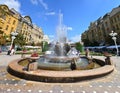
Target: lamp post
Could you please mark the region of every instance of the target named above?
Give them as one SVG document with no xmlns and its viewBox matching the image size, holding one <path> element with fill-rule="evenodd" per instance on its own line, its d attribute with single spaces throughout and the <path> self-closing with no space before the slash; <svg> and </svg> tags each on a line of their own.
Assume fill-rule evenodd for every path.
<svg viewBox="0 0 120 93">
<path fill-rule="evenodd" d="M 11 36 L 12 39 L 10 49 L 11 51 L 13 44 L 14 40 L 18 34 L 16 31 L 15 32 L 11 32 L 12 38 Z"/>
<path fill-rule="evenodd" d="M 117 32 L 116 34 L 113 30 L 109 35 L 111 36 L 114 41 L 117 52 L 117 57 L 119 53 L 119 52 L 116 41 L 117 37 L 116 39 Z"/>
</svg>

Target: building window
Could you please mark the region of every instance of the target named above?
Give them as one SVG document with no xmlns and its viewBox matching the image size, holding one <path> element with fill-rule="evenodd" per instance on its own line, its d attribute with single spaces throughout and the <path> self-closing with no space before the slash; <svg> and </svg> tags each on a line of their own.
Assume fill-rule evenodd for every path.
<svg viewBox="0 0 120 93">
<path fill-rule="evenodd" d="M 115 17 L 114 19 L 115 23 L 117 21 Z"/>
<path fill-rule="evenodd" d="M 6 29 L 7 31 L 9 27 L 9 26 L 7 24 Z"/>
<path fill-rule="evenodd" d="M 10 17 L 8 20 L 8 23 L 10 23 L 11 19 Z"/>
<path fill-rule="evenodd" d="M 116 30 L 114 25 L 113 27 L 112 27 L 114 31 Z"/>
<path fill-rule="evenodd" d="M 39 40 L 41 37 L 42 36 L 39 36 Z"/>
<path fill-rule="evenodd" d="M 108 26 L 107 22 L 105 22 L 105 25 Z"/>
<path fill-rule="evenodd" d="M 118 22 L 120 20 L 119 15 L 117 15 Z"/>
<path fill-rule="evenodd" d="M 112 18 L 111 21 L 112 24 L 114 22 Z"/>
<path fill-rule="evenodd" d="M 2 15 L 1 18 L 5 20 L 6 19 L 6 15 Z"/>
<path fill-rule="evenodd" d="M 119 26 L 117 25 L 116 24 L 116 29 L 119 30 Z"/>
<path fill-rule="evenodd" d="M 17 22 L 14 20 L 13 23 L 13 25 Z"/>
<path fill-rule="evenodd" d="M 13 26 L 11 29 L 11 33 L 13 30 Z"/>
</svg>

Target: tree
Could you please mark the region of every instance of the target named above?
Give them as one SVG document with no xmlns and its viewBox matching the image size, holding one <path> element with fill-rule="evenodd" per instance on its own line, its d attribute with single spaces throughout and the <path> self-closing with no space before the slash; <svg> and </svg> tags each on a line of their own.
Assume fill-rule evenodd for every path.
<svg viewBox="0 0 120 93">
<path fill-rule="evenodd" d="M 89 39 L 85 39 L 81 40 L 83 41 L 85 46 L 91 46 L 91 43 Z"/>
<path fill-rule="evenodd" d="M 99 43 L 97 41 L 93 41 L 92 46 L 99 46 Z"/>
<path fill-rule="evenodd" d="M 14 41 L 15 44 L 21 47 L 23 47 L 26 43 L 25 44 L 25 39 L 23 35 L 20 33 L 16 36 L 16 37 Z"/>
<path fill-rule="evenodd" d="M 106 45 L 114 45 L 114 41 L 113 41 L 111 36 L 107 36 L 106 38 L 105 36 L 105 41 Z"/>
<path fill-rule="evenodd" d="M 76 45 L 76 49 L 81 52 L 83 52 L 83 45 L 79 42 L 77 42 Z"/>
<path fill-rule="evenodd" d="M 118 45 L 120 45 L 120 32 L 118 32 L 117 39 L 118 40 L 116 40 Z"/>
<path fill-rule="evenodd" d="M 47 51 L 49 47 L 48 42 L 44 41 L 42 43 L 42 52 L 43 52 Z"/>
</svg>

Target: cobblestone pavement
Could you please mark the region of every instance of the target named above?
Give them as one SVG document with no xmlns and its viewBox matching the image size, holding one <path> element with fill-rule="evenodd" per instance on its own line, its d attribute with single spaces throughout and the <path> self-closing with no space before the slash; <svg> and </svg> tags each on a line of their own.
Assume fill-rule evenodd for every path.
<svg viewBox="0 0 120 93">
<path fill-rule="evenodd" d="M 11 75 L 6 71 L 8 63 L 12 60 L 20 58 L 22 56 L 18 55 L 9 56 L 7 55 L 0 55 L 0 93 L 120 93 L 120 66 L 119 61 L 120 63 L 120 57 L 111 57 L 111 58 L 116 66 L 114 72 L 106 76 L 99 78 L 85 81 L 73 83 L 46 83 L 40 82 L 28 81 L 15 77 Z M 97 56 L 92 56 L 95 58 L 99 58 L 104 60 L 105 59 L 102 55 L 101 57 Z"/>
</svg>

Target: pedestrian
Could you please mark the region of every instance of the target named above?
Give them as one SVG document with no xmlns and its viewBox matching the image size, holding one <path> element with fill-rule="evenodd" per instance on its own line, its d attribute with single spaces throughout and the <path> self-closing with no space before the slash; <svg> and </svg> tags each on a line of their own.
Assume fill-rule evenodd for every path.
<svg viewBox="0 0 120 93">
<path fill-rule="evenodd" d="M 15 53 L 14 47 L 11 51 L 10 55 L 14 55 Z"/>
<path fill-rule="evenodd" d="M 76 68 L 76 66 L 75 59 L 73 59 L 70 66 L 71 70 L 75 70 Z"/>
<path fill-rule="evenodd" d="M 88 57 L 89 55 L 89 49 L 87 48 L 85 52 L 85 56 Z"/>
<path fill-rule="evenodd" d="M 0 52 L 1 54 L 2 50 L 0 47 Z"/>
<path fill-rule="evenodd" d="M 80 57 L 80 53 L 81 54 L 79 50 L 78 52 L 78 56 Z"/>
<path fill-rule="evenodd" d="M 10 55 L 11 51 L 12 50 L 8 50 L 7 55 Z"/>
</svg>

